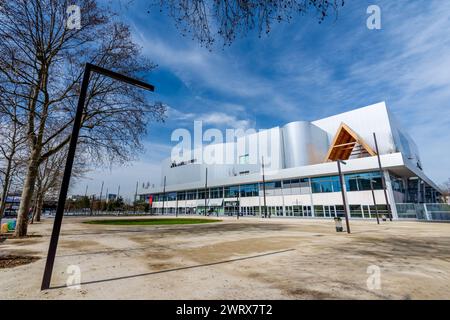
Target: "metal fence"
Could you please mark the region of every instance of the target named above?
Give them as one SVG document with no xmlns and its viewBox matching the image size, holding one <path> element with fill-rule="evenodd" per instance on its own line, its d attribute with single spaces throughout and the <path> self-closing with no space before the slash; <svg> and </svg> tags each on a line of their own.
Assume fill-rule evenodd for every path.
<svg viewBox="0 0 450 320">
<path fill-rule="evenodd" d="M 414 219 L 418 220 L 439 221 L 450 221 L 450 204 L 436 203 L 419 204 L 411 203 L 397 203 L 396 206 L 399 219 Z"/>
<path fill-rule="evenodd" d="M 132 210 L 124 211 L 98 211 L 94 210 L 91 212 L 87 210 L 72 210 L 64 212 L 64 216 L 135 216 L 152 215 L 151 213 L 147 212 L 148 213 L 141 211 L 130 211 Z M 54 216 L 54 212 L 50 212 L 49 216 Z"/>
</svg>

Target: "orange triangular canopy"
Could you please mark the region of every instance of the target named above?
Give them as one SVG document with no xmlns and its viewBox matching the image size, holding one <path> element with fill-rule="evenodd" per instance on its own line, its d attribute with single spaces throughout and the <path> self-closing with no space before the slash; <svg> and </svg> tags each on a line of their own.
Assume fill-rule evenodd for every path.
<svg viewBox="0 0 450 320">
<path fill-rule="evenodd" d="M 347 160 L 351 157 L 354 158 L 358 158 L 370 156 L 375 156 L 376 152 L 357 134 L 350 127 L 343 123 L 342 122 L 335 136 L 326 156 L 325 161 Z"/>
</svg>

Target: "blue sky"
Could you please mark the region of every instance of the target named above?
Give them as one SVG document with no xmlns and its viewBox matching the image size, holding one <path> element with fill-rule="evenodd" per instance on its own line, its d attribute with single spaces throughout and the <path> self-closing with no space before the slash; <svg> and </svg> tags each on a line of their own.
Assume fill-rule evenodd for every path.
<svg viewBox="0 0 450 320">
<path fill-rule="evenodd" d="M 116 190 L 119 182 L 124 193 L 132 194 L 137 180 L 160 184 L 159 161 L 170 155 L 170 135 L 174 128 L 192 129 L 194 120 L 203 120 L 206 126 L 225 128 L 235 127 L 260 129 L 281 125 L 292 120 L 313 120 L 385 100 L 388 106 L 415 140 L 420 150 L 425 172 L 438 184 L 450 177 L 450 50 L 450 1 L 430 0 L 401 1 L 381 0 L 348 0 L 336 19 L 331 17 L 320 25 L 314 17 L 300 16 L 290 23 L 274 24 L 272 31 L 260 38 L 254 32 L 237 39 L 230 47 L 218 44 L 210 50 L 200 46 L 198 42 L 180 34 L 171 19 L 161 14 L 158 8 L 150 6 L 150 0 L 137 0 L 120 5 L 119 18 L 132 26 L 134 40 L 142 47 L 142 54 L 157 64 L 158 68 L 147 75 L 146 79 L 157 87 L 153 98 L 169 106 L 167 123 L 161 124 L 152 123 L 145 141 L 146 151 L 138 160 L 124 167 L 93 171 L 90 179 L 78 182 L 71 192 L 84 193 L 85 186 L 89 183 L 89 193 L 99 192 L 102 179 L 110 190 Z M 368 30 L 366 8 L 373 4 L 381 7 L 382 30 Z"/>
</svg>

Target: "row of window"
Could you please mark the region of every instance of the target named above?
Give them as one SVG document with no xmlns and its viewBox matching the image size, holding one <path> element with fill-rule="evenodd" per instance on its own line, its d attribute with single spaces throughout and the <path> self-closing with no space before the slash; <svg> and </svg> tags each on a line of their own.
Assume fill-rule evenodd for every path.
<svg viewBox="0 0 450 320">
<path fill-rule="evenodd" d="M 174 192 L 166 193 L 166 201 L 203 199 L 207 198 L 212 199 L 245 197 L 252 197 L 259 196 L 263 189 L 263 183 L 248 184 L 233 186 L 217 187 L 213 188 Z M 339 176 L 321 177 L 283 180 L 277 181 L 270 181 L 265 183 L 266 195 L 270 195 L 272 190 L 280 189 L 287 190 L 287 194 L 303 194 L 302 190 L 307 190 L 313 193 L 318 193 L 341 192 L 341 186 Z M 365 191 L 373 189 L 378 190 L 382 189 L 382 179 L 379 172 L 370 172 L 366 173 L 349 174 L 344 176 L 347 191 Z M 163 201 L 163 194 L 153 195 L 153 201 Z"/>
<path fill-rule="evenodd" d="M 283 213 L 283 206 L 267 206 L 266 211 L 268 215 L 282 217 L 282 216 L 293 217 L 312 217 L 312 209 L 314 209 L 314 217 L 324 218 L 345 217 L 344 207 L 341 205 L 316 205 L 312 208 L 306 205 L 293 206 L 286 206 Z M 248 216 L 265 215 L 264 207 L 254 206 L 252 207 L 213 207 L 207 208 L 206 213 L 209 215 L 221 215 L 236 216 L 238 210 L 241 216 Z M 376 218 L 377 212 L 380 218 L 382 215 L 387 216 L 388 213 L 386 205 L 358 205 L 350 204 L 350 216 L 354 218 Z M 196 214 L 205 215 L 205 208 L 192 208 L 180 207 L 176 208 L 170 207 L 164 209 L 164 213 L 162 208 L 154 208 L 152 212 L 158 214 L 176 214 L 178 210 L 178 214 Z"/>
</svg>

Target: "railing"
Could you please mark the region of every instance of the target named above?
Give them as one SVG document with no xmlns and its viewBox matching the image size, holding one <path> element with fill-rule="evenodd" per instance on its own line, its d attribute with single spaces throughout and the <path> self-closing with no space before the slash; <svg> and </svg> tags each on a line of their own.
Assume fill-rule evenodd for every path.
<svg viewBox="0 0 450 320">
<path fill-rule="evenodd" d="M 396 206 L 399 219 L 423 220 L 428 221 L 450 221 L 450 205 L 441 203 L 418 204 L 414 203 L 397 203 Z M 71 210 L 65 212 L 64 215 L 69 216 L 129 216 L 162 214 L 162 213 L 137 211 L 99 211 L 93 210 L 91 215 L 90 210 Z M 363 214 L 361 211 L 355 211 L 351 210 L 351 217 L 356 218 Z M 175 210 L 171 210 L 171 208 L 166 208 L 164 214 L 167 215 L 174 215 L 176 214 Z M 387 216 L 387 211 L 380 208 L 378 208 L 378 213 L 381 218 L 383 215 Z M 371 208 L 371 218 L 375 218 L 374 213 Z M 341 212 L 337 210 L 339 216 L 343 216 L 343 211 Z M 198 214 L 200 213 L 193 210 L 190 214 Z M 223 215 L 223 211 L 219 214 Z M 363 217 L 367 218 L 367 214 Z M 183 214 L 189 214 L 184 212 Z"/>
<path fill-rule="evenodd" d="M 450 219 L 450 205 L 448 204 L 443 204 L 439 203 L 437 204 L 425 204 L 426 210 L 432 221 L 433 220 L 445 220 L 449 221 Z"/>
<path fill-rule="evenodd" d="M 436 203 L 421 204 L 409 203 L 397 203 L 396 206 L 399 219 L 414 219 L 418 220 L 439 221 L 450 221 L 450 204 Z"/>
<path fill-rule="evenodd" d="M 147 215 L 151 215 L 151 213 L 150 212 L 138 211 L 138 209 L 135 213 L 133 210 L 115 211 L 101 211 L 93 210 L 92 213 L 88 210 L 87 211 L 83 210 L 72 210 L 64 212 L 65 217 L 66 216 L 130 216 Z M 51 216 L 55 215 L 53 211 L 50 215 Z"/>
</svg>

